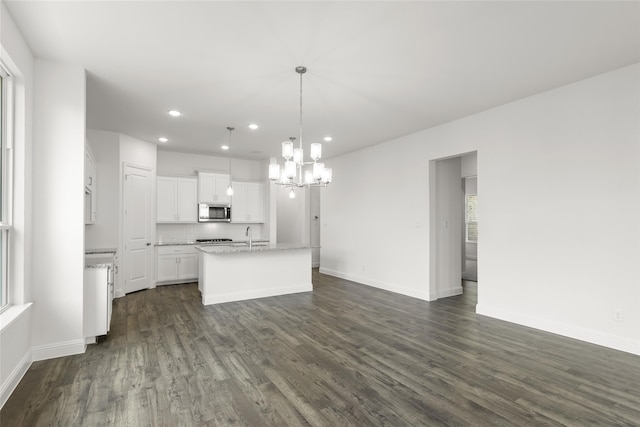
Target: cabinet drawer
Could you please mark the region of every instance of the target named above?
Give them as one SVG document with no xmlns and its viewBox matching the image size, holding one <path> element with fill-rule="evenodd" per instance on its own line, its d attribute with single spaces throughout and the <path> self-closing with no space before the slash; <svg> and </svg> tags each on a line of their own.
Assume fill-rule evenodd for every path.
<svg viewBox="0 0 640 427">
<path fill-rule="evenodd" d="M 195 245 L 178 245 L 174 246 L 163 246 L 157 247 L 157 255 L 171 255 L 192 254 L 197 254 L 197 250 L 195 249 Z"/>
</svg>

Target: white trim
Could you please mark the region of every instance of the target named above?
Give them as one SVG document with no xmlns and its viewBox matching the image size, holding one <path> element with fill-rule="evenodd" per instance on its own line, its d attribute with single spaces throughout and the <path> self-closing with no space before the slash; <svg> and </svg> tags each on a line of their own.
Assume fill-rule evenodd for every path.
<svg viewBox="0 0 640 427">
<path fill-rule="evenodd" d="M 73 355 L 85 353 L 86 349 L 85 339 L 78 339 L 69 341 L 44 345 L 35 347 L 32 348 L 33 361 L 38 361 Z"/>
<path fill-rule="evenodd" d="M 463 290 L 462 286 L 453 286 L 455 287 L 450 287 L 443 289 L 439 289 L 438 288 L 436 297 L 437 299 L 449 297 L 463 294 Z"/>
<path fill-rule="evenodd" d="M 475 313 L 529 327 L 571 338 L 630 353 L 640 355 L 640 339 L 633 339 L 625 337 L 613 335 L 590 329 L 583 328 L 568 324 L 545 319 L 520 313 L 489 306 L 478 304 Z"/>
<path fill-rule="evenodd" d="M 33 303 L 29 303 L 22 305 L 11 305 L 4 311 L 0 315 L 0 334 L 8 328 L 11 323 L 19 317 L 24 312 L 30 307 L 31 307 Z"/>
<path fill-rule="evenodd" d="M 12 371 L 0 388 L 0 409 L 2 408 L 24 376 L 30 367 L 33 361 L 32 356 L 32 351 L 28 350 Z"/>
<path fill-rule="evenodd" d="M 428 293 L 428 286 L 425 282 L 425 291 L 415 291 L 417 290 L 402 287 L 396 284 L 378 281 L 359 276 L 341 272 L 339 271 L 320 267 L 319 272 L 325 274 L 344 279 L 362 284 L 384 290 L 419 299 L 423 300 L 430 301 Z"/>
<path fill-rule="evenodd" d="M 296 285 L 279 288 L 273 288 L 256 290 L 213 295 L 203 295 L 202 300 L 203 305 L 207 305 L 246 300 L 291 294 L 305 292 L 310 292 L 314 289 L 311 284 L 304 284 L 300 285 Z"/>
</svg>

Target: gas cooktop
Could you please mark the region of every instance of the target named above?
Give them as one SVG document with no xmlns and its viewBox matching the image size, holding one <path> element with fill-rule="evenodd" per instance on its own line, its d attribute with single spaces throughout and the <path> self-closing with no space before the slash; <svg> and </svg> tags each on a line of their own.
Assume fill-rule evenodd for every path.
<svg viewBox="0 0 640 427">
<path fill-rule="evenodd" d="M 226 242 L 231 242 L 232 240 L 233 239 L 225 238 L 211 238 L 207 239 L 196 239 L 196 242 L 199 243 L 207 243 Z"/>
</svg>

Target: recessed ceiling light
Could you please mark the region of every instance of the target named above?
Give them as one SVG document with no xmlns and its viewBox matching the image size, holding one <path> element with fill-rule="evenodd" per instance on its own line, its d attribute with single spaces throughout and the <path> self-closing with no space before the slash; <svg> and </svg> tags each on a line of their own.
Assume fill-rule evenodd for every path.
<svg viewBox="0 0 640 427">
<path fill-rule="evenodd" d="M 230 147 L 227 145 L 222 145 L 221 148 L 223 150 L 228 150 Z"/>
<path fill-rule="evenodd" d="M 158 140 L 159 141 L 163 143 L 168 142 L 168 138 L 164 137 L 159 137 Z"/>
<path fill-rule="evenodd" d="M 252 123 L 247 126 L 252 130 L 255 130 L 259 128 L 259 125 L 255 124 L 256 123 Z"/>
<path fill-rule="evenodd" d="M 168 114 L 174 117 L 178 117 L 182 115 L 182 113 L 180 111 L 171 109 L 173 110 L 171 110 L 168 111 Z"/>
<path fill-rule="evenodd" d="M 328 142 L 332 141 L 333 138 L 330 136 L 325 136 L 324 139 L 324 141 Z"/>
</svg>

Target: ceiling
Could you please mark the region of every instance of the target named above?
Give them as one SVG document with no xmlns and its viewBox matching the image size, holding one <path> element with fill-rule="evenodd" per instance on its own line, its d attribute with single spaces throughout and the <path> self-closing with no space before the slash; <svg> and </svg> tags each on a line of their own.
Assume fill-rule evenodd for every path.
<svg viewBox="0 0 640 427">
<path fill-rule="evenodd" d="M 322 147 L 325 159 L 377 144 L 566 84 L 640 61 L 640 2 L 575 2 L 474 2 L 327 1 L 323 2 L 119 1 L 3 1 L 36 57 L 83 66 L 87 71 L 87 128 L 118 132 L 158 144 L 159 149 L 197 153 L 221 154 L 220 145 L 229 141 L 228 125 L 236 128 L 231 137 L 232 156 L 258 159 L 280 155 L 280 142 L 299 134 L 299 76 L 294 70 L 299 64 L 309 68 L 303 79 L 303 125 L 305 146 L 330 134 L 334 139 Z M 184 113 L 177 119 L 166 112 L 174 107 Z M 253 121 L 261 126 L 256 131 L 246 128 Z M 159 136 L 167 136 L 168 143 L 158 143 Z"/>
</svg>

